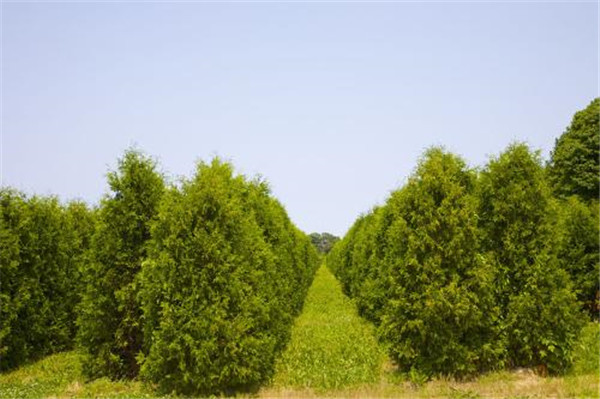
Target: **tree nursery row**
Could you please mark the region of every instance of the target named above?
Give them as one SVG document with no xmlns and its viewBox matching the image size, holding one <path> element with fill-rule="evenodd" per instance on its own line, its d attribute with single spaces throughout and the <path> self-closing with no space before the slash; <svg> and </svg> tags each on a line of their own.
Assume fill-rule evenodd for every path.
<svg viewBox="0 0 600 399">
<path fill-rule="evenodd" d="M 105 376 L 115 379 L 140 377 L 157 385 L 161 391 L 187 394 L 224 392 L 251 388 L 271 376 L 276 356 L 288 341 L 293 320 L 302 308 L 303 301 L 319 262 L 319 257 L 308 236 L 294 226 L 282 205 L 272 197 L 266 183 L 235 174 L 231 165 L 216 159 L 209 163 L 199 163 L 194 176 L 177 185 L 167 185 L 153 160 L 131 149 L 120 160 L 117 170 L 107 174 L 110 191 L 93 210 L 78 201 L 62 205 L 55 197 L 27 196 L 5 187 L 0 193 L 1 210 L 0 223 L 0 369 L 6 370 L 53 352 L 78 347 L 84 354 L 83 371 L 90 378 Z"/>
<path fill-rule="evenodd" d="M 333 249 L 325 261 L 342 283 L 346 293 L 354 298 L 361 314 L 376 324 L 379 338 L 386 343 L 391 357 L 401 369 L 426 376 L 441 374 L 462 377 L 485 371 L 510 367 L 534 367 L 543 373 L 561 373 L 569 367 L 576 338 L 587 319 L 598 319 L 599 259 L 599 196 L 600 101 L 596 99 L 584 110 L 575 114 L 571 125 L 557 141 L 548 163 L 544 164 L 539 155 L 524 144 L 515 142 L 481 169 L 470 169 L 462 158 L 440 148 L 432 148 L 425 152 L 416 169 L 405 185 L 391 194 L 386 203 L 359 217 L 347 234 Z"/>
</svg>

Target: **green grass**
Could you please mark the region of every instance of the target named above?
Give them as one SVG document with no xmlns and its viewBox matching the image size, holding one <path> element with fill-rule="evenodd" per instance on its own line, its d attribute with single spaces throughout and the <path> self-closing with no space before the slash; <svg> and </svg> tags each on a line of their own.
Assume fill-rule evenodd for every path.
<svg viewBox="0 0 600 399">
<path fill-rule="evenodd" d="M 313 283 L 308 292 L 303 311 L 296 321 L 293 327 L 291 340 L 276 366 L 276 373 L 273 379 L 273 387 L 312 389 L 321 392 L 331 389 L 337 389 L 379 382 L 385 358 L 383 351 L 376 341 L 372 325 L 359 317 L 353 303 L 343 294 L 339 283 L 326 267 L 322 266 L 317 272 Z"/>
<path fill-rule="evenodd" d="M 14 398 L 18 397 L 31 398 L 49 397 L 63 391 L 81 376 L 81 369 L 79 355 L 75 352 L 66 352 L 64 353 L 54 354 L 34 363 L 29 364 L 9 373 L 0 375 L 0 397 L 5 398 Z"/>
<path fill-rule="evenodd" d="M 323 397 L 362 398 L 367 397 L 390 398 L 600 398 L 600 325 L 594 321 L 584 328 L 575 349 L 573 366 L 567 375 L 556 377 L 541 377 L 528 370 L 495 372 L 483 375 L 474 380 L 461 382 L 448 378 L 439 378 L 426 382 L 415 376 L 397 373 L 374 338 L 373 326 L 359 317 L 353 302 L 342 294 L 339 283 L 325 267 L 321 266 L 308 293 L 303 312 L 295 322 L 290 343 L 276 364 L 276 373 L 271 384 L 265 387 L 254 396 L 269 398 L 282 397 L 318 398 Z M 87 382 L 81 373 L 81 357 L 76 351 L 53 354 L 41 360 L 0 375 L 0 398 L 155 398 L 160 397 L 150 386 L 137 381 L 111 381 L 105 378 Z"/>
<path fill-rule="evenodd" d="M 600 325 L 597 323 L 589 323 L 582 331 L 578 342 L 575 347 L 573 365 L 570 371 L 570 375 L 575 375 L 596 374 L 600 373 L 600 363 L 599 359 L 600 347 Z"/>
<path fill-rule="evenodd" d="M 41 360 L 4 374 L 0 374 L 0 398 L 146 398 L 154 398 L 159 397 L 151 388 L 138 381 L 111 381 L 105 378 L 87 382 L 81 372 L 81 357 L 75 350 L 51 355 Z"/>
</svg>

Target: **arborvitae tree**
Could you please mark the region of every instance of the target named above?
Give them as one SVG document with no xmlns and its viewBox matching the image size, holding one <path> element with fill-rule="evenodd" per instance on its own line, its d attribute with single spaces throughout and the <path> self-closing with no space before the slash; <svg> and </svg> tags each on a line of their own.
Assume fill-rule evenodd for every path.
<svg viewBox="0 0 600 399">
<path fill-rule="evenodd" d="M 577 195 L 584 200 L 598 199 L 600 186 L 600 99 L 596 98 L 583 110 L 576 113 L 569 127 L 556 141 L 549 165 L 549 177 L 555 193 L 561 196 Z"/>
<path fill-rule="evenodd" d="M 26 200 L 20 193 L 7 189 L 1 189 L 0 194 L 0 243 L 0 370 L 5 370 L 15 366 L 24 361 L 31 355 L 31 351 L 27 346 L 25 331 L 26 326 L 23 319 L 19 317 L 26 308 L 30 306 L 28 294 L 23 283 L 27 277 L 28 271 L 21 264 L 21 237 L 26 235 L 28 219 L 28 210 Z"/>
<path fill-rule="evenodd" d="M 68 279 L 72 282 L 71 288 L 63 300 L 69 309 L 70 333 L 71 338 L 75 338 L 77 331 L 77 322 L 78 309 L 85 287 L 82 276 L 84 270 L 89 261 L 89 252 L 92 238 L 95 228 L 95 215 L 93 210 L 89 209 L 85 203 L 78 201 L 73 201 L 68 203 L 64 210 L 64 250 L 68 264 Z"/>
<path fill-rule="evenodd" d="M 136 277 L 146 256 L 146 244 L 150 236 L 150 225 L 155 217 L 164 189 L 163 177 L 156 171 L 156 162 L 136 151 L 128 150 L 119 162 L 117 171 L 108 173 L 108 181 L 112 193 L 102 200 L 97 215 L 97 226 L 92 239 L 89 263 L 83 271 L 86 287 L 80 307 L 78 341 L 85 352 L 84 371 L 89 377 L 104 376 L 118 378 L 135 376 L 138 372 L 136 357 L 142 347 L 141 310 L 136 298 L 138 287 Z"/>
<path fill-rule="evenodd" d="M 315 273 L 320 264 L 320 256 L 312 244 L 308 236 L 292 225 L 293 235 L 292 243 L 293 247 L 293 265 L 295 277 L 292 293 L 292 314 L 297 315 L 301 313 L 305 298 L 313 279 Z"/>
<path fill-rule="evenodd" d="M 55 197 L 28 197 L 8 189 L 1 189 L 0 194 L 1 211 L 0 220 L 0 312 L 1 316 L 0 335 L 0 369 L 6 369 L 50 353 L 68 348 L 72 345 L 74 307 L 77 300 L 78 274 L 75 266 L 71 261 L 68 237 L 72 234 L 70 226 L 66 221 L 63 208 Z"/>
<path fill-rule="evenodd" d="M 276 353 L 288 337 L 293 313 L 297 311 L 314 271 L 317 256 L 307 237 L 300 234 L 290 223 L 279 204 L 268 198 L 267 186 L 246 181 L 242 176 L 234 176 L 231 165 L 215 160 L 210 164 L 200 163 L 193 179 L 184 181 L 181 189 L 173 189 L 166 194 L 156 223 L 153 228 L 150 255 L 143 267 L 141 278 L 144 315 L 145 356 L 140 356 L 142 377 L 158 384 L 163 391 L 188 394 L 229 393 L 239 389 L 247 389 L 271 376 Z"/>
<path fill-rule="evenodd" d="M 581 317 L 569 277 L 560 267 L 552 249 L 556 244 L 549 219 L 552 210 L 550 192 L 544 178 L 544 170 L 538 153 L 532 153 L 525 144 L 513 144 L 500 156 L 491 160 L 480 177 L 480 225 L 485 249 L 493 257 L 498 271 L 495 281 L 497 299 L 502 311 L 503 329 L 507 337 L 509 364 L 513 366 L 546 366 L 550 372 L 562 372 L 569 364 L 572 345 L 579 330 Z"/>
<path fill-rule="evenodd" d="M 568 271 L 577 291 L 577 297 L 591 316 L 597 318 L 600 310 L 599 302 L 600 268 L 600 245 L 598 239 L 600 234 L 598 218 L 600 214 L 599 202 L 595 199 L 585 203 L 575 196 L 571 196 L 564 201 L 559 202 L 560 211 L 556 234 L 559 238 L 557 257 L 562 268 Z"/>
<path fill-rule="evenodd" d="M 389 200 L 385 207 L 375 207 L 369 221 L 365 226 L 365 231 L 361 237 L 368 242 L 356 248 L 364 248 L 365 255 L 363 256 L 367 261 L 364 267 L 356 276 L 362 280 L 360 291 L 357 295 L 356 300 L 361 314 L 368 319 L 379 325 L 388 300 L 388 294 L 391 285 L 390 272 L 393 262 L 389 262 L 391 249 L 397 244 L 390 233 L 394 220 Z"/>
<path fill-rule="evenodd" d="M 263 181 L 254 181 L 247 185 L 248 194 L 247 201 L 262 232 L 264 241 L 268 244 L 273 255 L 276 266 L 276 280 L 277 298 L 281 301 L 278 306 L 287 318 L 299 314 L 302 308 L 306 294 L 318 265 L 318 254 L 310 245 L 309 238 L 292 224 L 284 208 L 277 200 L 272 197 L 268 185 Z M 282 338 L 280 342 L 285 343 L 288 338 Z M 284 332 L 290 333 L 287 327 Z M 287 322 L 281 324 L 288 326 Z"/>
<path fill-rule="evenodd" d="M 345 248 L 341 245 L 334 247 L 337 254 L 328 258 L 329 267 L 336 270 L 338 277 L 342 282 L 344 291 L 355 299 L 360 314 L 378 325 L 382 309 L 387 300 L 387 272 L 381 269 L 384 265 L 382 261 L 385 248 L 385 243 L 383 237 L 385 231 L 380 222 L 385 208 L 376 208 L 368 214 L 361 216 L 351 229 L 345 238 Z M 338 264 L 339 252 L 343 247 L 343 264 Z"/>
<path fill-rule="evenodd" d="M 353 296 L 356 291 L 354 287 L 355 282 L 353 281 L 352 277 L 354 265 L 352 261 L 352 257 L 354 252 L 354 248 L 356 244 L 356 237 L 362 229 L 368 215 L 361 215 L 350 228 L 342 240 L 335 245 L 328 257 L 327 265 L 341 282 L 344 293 L 349 296 Z"/>
<path fill-rule="evenodd" d="M 380 334 L 388 342 L 392 357 L 402 369 L 415 369 L 427 375 L 441 373 L 459 376 L 498 367 L 503 349 L 496 330 L 498 310 L 494 305 L 492 285 L 493 271 L 478 252 L 477 201 L 472 192 L 476 178 L 461 159 L 438 148 L 427 150 L 416 171 L 404 188 L 394 193 L 390 202 L 397 202 L 396 220 L 386 235 L 392 249 L 387 258 L 391 281 L 387 304 L 383 312 Z"/>
</svg>

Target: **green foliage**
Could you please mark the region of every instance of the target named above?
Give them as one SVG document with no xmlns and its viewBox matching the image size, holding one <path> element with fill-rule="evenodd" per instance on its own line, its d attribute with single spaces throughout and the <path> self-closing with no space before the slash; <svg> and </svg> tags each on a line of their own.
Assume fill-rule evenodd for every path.
<svg viewBox="0 0 600 399">
<path fill-rule="evenodd" d="M 597 376 L 600 372 L 600 325 L 596 322 L 589 322 L 582 330 L 574 348 L 573 359 L 573 364 L 570 370 L 570 374 L 575 375 L 581 375 L 592 374 Z"/>
<path fill-rule="evenodd" d="M 313 245 L 315 246 L 320 253 L 325 254 L 329 253 L 332 248 L 337 241 L 339 241 L 339 237 L 333 235 L 329 233 L 325 232 L 321 234 L 315 232 L 310 234 L 309 236 Z"/>
<path fill-rule="evenodd" d="M 496 328 L 498 310 L 494 305 L 492 283 L 494 275 L 491 267 L 480 254 L 477 221 L 477 200 L 474 195 L 475 175 L 468 170 L 461 159 L 435 147 L 427 152 L 406 186 L 394 193 L 384 206 L 359 219 L 340 243 L 334 247 L 328 262 L 344 286 L 347 293 L 355 297 L 360 311 L 379 325 L 379 334 L 389 347 L 390 354 L 402 369 L 425 375 L 444 373 L 460 376 L 500 366 L 503 349 Z"/>
<path fill-rule="evenodd" d="M 65 243 L 64 250 L 70 265 L 68 269 L 70 274 L 69 278 L 72 283 L 71 289 L 63 299 L 66 305 L 71 310 L 70 321 L 70 337 L 75 338 L 77 333 L 77 325 L 76 321 L 78 313 L 78 307 L 85 289 L 85 284 L 82 276 L 86 267 L 89 262 L 90 249 L 92 237 L 94 233 L 96 220 L 94 211 L 89 209 L 84 202 L 74 201 L 67 204 L 64 210 L 65 226 L 64 232 L 65 236 Z"/>
<path fill-rule="evenodd" d="M 131 377 L 138 373 L 136 357 L 142 346 L 141 313 L 136 297 L 138 290 L 136 277 L 141 268 L 141 264 L 146 255 L 146 244 L 150 236 L 150 224 L 156 216 L 158 206 L 164 190 L 164 182 L 153 161 L 138 152 L 129 150 L 119 162 L 118 170 L 107 175 L 112 194 L 103 198 L 98 211 L 96 229 L 92 238 L 88 264 L 83 270 L 85 289 L 79 309 L 78 326 L 78 342 L 85 352 L 84 371 L 90 377 L 105 376 L 113 378 Z"/>
<path fill-rule="evenodd" d="M 593 316 L 598 316 L 600 257 L 599 253 L 600 99 L 595 99 L 585 110 L 576 113 L 568 130 L 557 140 L 546 171 L 539 156 L 522 143 L 512 145 L 477 174 L 459 158 L 438 148 L 428 150 L 405 186 L 391 195 L 386 204 L 360 217 L 342 240 L 327 233 L 306 236 L 290 222 L 283 206 L 272 197 L 266 183 L 234 175 L 231 165 L 215 160 L 210 164 L 199 163 L 195 177 L 167 190 L 154 162 L 137 151 L 127 151 L 108 179 L 111 191 L 94 212 L 78 201 L 63 205 L 54 197 L 29 197 L 10 189 L 0 189 L 0 371 L 9 369 L 44 355 L 71 347 L 75 333 L 83 352 L 83 372 L 88 377 L 131 378 L 140 374 L 166 392 L 193 394 L 231 393 L 251 389 L 272 376 L 276 356 L 288 343 L 293 317 L 300 314 L 321 253 L 328 253 L 327 264 L 340 281 L 344 292 L 353 297 L 360 314 L 374 322 L 394 361 L 411 380 L 423 382 L 438 373 L 460 377 L 506 365 L 545 368 L 556 374 L 570 369 L 573 359 L 595 360 L 580 350 L 598 336 L 585 331 L 578 337 L 583 321 L 580 304 Z M 343 359 L 349 366 L 358 354 L 344 349 Z M 325 362 L 304 346 L 304 354 L 313 361 Z M 344 378 L 337 375 L 333 387 L 344 385 Z M 328 307 L 337 303 L 335 298 L 326 298 Z M 97 384 L 113 384 L 105 378 Z"/>
<path fill-rule="evenodd" d="M 500 272 L 497 279 L 501 304 L 505 307 L 509 300 L 509 296 L 521 292 L 526 281 L 525 274 L 541 252 L 548 249 L 548 240 L 551 235 L 550 226 L 547 222 L 551 199 L 549 190 L 545 182 L 539 153 L 532 153 L 525 144 L 513 144 L 497 158 L 492 159 L 481 174 L 479 187 L 480 205 L 480 224 L 484 250 L 492 252 Z"/>
<path fill-rule="evenodd" d="M 479 176 L 467 169 L 462 160 L 439 149 L 429 150 L 406 185 L 392 194 L 385 205 L 359 218 L 327 258 L 328 265 L 341 282 L 346 293 L 355 298 L 359 311 L 378 325 L 380 337 L 388 344 L 391 356 L 402 369 L 429 376 L 440 373 L 459 376 L 506 365 L 545 368 L 552 373 L 565 372 L 571 363 L 574 345 L 582 323 L 576 292 L 589 309 L 595 310 L 598 288 L 598 202 L 583 203 L 575 197 L 559 201 L 553 200 L 539 154 L 531 152 L 525 144 L 514 144 L 498 157 L 492 159 Z M 577 284 L 575 292 L 569 273 Z"/>
<path fill-rule="evenodd" d="M 276 354 L 288 340 L 292 318 L 300 309 L 317 264 L 317 255 L 309 240 L 292 225 L 280 204 L 270 198 L 267 186 L 259 182 L 249 182 L 241 176 L 235 176 L 229 164 L 215 160 L 210 164 L 200 163 L 193 179 L 184 181 L 181 189 L 172 189 L 167 193 L 161 206 L 158 219 L 152 230 L 151 250 L 142 270 L 140 298 L 143 304 L 144 318 L 145 355 L 140 356 L 142 376 L 158 385 L 162 391 L 188 394 L 226 392 L 251 388 L 271 375 Z"/>
<path fill-rule="evenodd" d="M 389 214 L 389 207 L 375 208 L 371 213 L 361 216 L 351 228 L 341 242 L 334 247 L 328 258 L 328 265 L 334 272 L 341 282 L 345 293 L 355 299 L 360 314 L 379 325 L 383 307 L 387 301 L 388 293 L 388 263 L 383 260 L 385 252 L 388 248 L 385 241 L 385 235 L 387 231 L 387 223 L 390 219 Z"/>
<path fill-rule="evenodd" d="M 24 288 L 24 281 L 27 277 L 26 271 L 21 266 L 21 250 L 20 245 L 21 237 L 26 235 L 28 209 L 26 200 L 22 194 L 9 190 L 3 189 L 0 193 L 1 208 L 0 227 L 0 356 L 0 369 L 2 370 L 12 367 L 32 355 L 26 347 L 26 340 L 23 339 L 22 331 L 26 326 L 19 320 L 19 313 L 29 306 L 29 301 Z"/>
<path fill-rule="evenodd" d="M 598 218 L 600 214 L 599 202 L 593 199 L 587 203 L 582 202 L 576 195 L 559 202 L 560 212 L 557 227 L 557 234 L 559 241 L 557 254 L 561 267 L 569 272 L 577 292 L 577 297 L 591 316 L 598 317 L 599 310 L 600 246 L 598 239 L 600 232 Z"/>
<path fill-rule="evenodd" d="M 495 279 L 496 297 L 502 312 L 502 328 L 507 338 L 509 364 L 516 366 L 532 366 L 545 365 L 550 372 L 563 372 L 571 362 L 571 349 L 581 325 L 581 317 L 569 277 L 561 268 L 554 252 L 557 235 L 552 230 L 553 208 L 549 189 L 544 178 L 544 171 L 538 153 L 532 153 L 525 144 L 513 144 L 500 156 L 491 160 L 480 176 L 480 223 L 484 246 L 494 260 L 498 272 Z"/>
<path fill-rule="evenodd" d="M 80 280 L 79 269 L 86 246 L 86 226 L 93 225 L 92 215 L 83 204 L 72 203 L 66 209 L 53 197 L 28 197 L 9 189 L 1 189 L 0 197 L 0 304 L 0 370 L 8 369 L 27 361 L 71 346 L 75 331 L 75 307 L 79 299 Z M 79 224 L 73 223 L 74 211 L 78 214 Z M 74 237 L 81 237 L 81 243 L 73 242 Z"/>
<path fill-rule="evenodd" d="M 394 219 L 387 233 L 389 270 L 391 285 L 380 329 L 382 337 L 390 343 L 391 355 L 403 369 L 415 368 L 426 375 L 441 373 L 464 375 L 497 367 L 502 350 L 495 327 L 498 311 L 495 307 L 492 288 L 493 271 L 478 252 L 477 201 L 472 193 L 476 177 L 458 157 L 435 148 L 428 151 L 405 187 L 393 194 L 388 204 L 393 210 Z"/>
<path fill-rule="evenodd" d="M 556 141 L 554 150 L 552 152 L 548 171 L 553 190 L 560 196 L 577 195 L 584 200 L 598 199 L 600 183 L 600 99 L 596 98 L 583 110 L 576 113 L 569 127 Z"/>
</svg>

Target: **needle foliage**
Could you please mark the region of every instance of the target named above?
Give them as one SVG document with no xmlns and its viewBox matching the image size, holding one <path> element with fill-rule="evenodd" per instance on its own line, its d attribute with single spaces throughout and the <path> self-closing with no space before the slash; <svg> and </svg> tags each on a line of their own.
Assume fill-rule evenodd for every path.
<svg viewBox="0 0 600 399">
<path fill-rule="evenodd" d="M 119 161 L 117 170 L 107 174 L 111 192 L 101 202 L 97 215 L 97 222 L 90 246 L 89 261 L 83 271 L 83 282 L 85 286 L 79 310 L 77 340 L 84 353 L 83 372 L 90 377 L 107 376 L 113 378 L 134 377 L 139 371 L 136 357 L 142 346 L 141 310 L 137 301 L 138 288 L 137 275 L 146 256 L 147 242 L 150 238 L 150 224 L 156 218 L 158 207 L 164 191 L 163 177 L 156 171 L 156 162 L 137 151 L 129 149 Z"/>
<path fill-rule="evenodd" d="M 144 319 L 145 354 L 140 355 L 142 377 L 157 384 L 162 391 L 189 394 L 232 393 L 238 390 L 249 390 L 272 375 L 275 358 L 289 338 L 293 318 L 300 310 L 317 265 L 318 256 L 308 237 L 301 233 L 292 225 L 280 204 L 270 197 L 266 184 L 234 175 L 231 165 L 215 159 L 211 164 L 199 163 L 194 177 L 183 182 L 181 189 L 174 188 L 167 193 L 153 228 L 149 256 L 143 267 L 140 296 L 143 305 Z"/>
<path fill-rule="evenodd" d="M 93 213 L 82 203 L 61 204 L 56 197 L 28 196 L 12 189 L 1 189 L 0 194 L 0 370 L 6 370 L 48 354 L 72 347 L 76 328 L 74 321 L 76 317 L 76 308 L 81 290 L 80 270 L 84 262 L 86 250 L 93 226 Z"/>
</svg>

